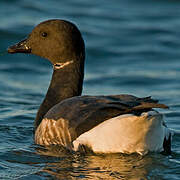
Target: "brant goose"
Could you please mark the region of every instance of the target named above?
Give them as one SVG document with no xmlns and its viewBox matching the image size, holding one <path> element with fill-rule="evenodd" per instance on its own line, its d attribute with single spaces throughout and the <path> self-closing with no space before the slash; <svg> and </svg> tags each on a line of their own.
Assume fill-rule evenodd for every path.
<svg viewBox="0 0 180 180">
<path fill-rule="evenodd" d="M 131 95 L 121 94 L 123 95 L 95 96 L 81 96 L 84 73 L 85 47 L 83 39 L 80 32 L 76 26 L 72 23 L 64 20 L 52 19 L 43 22 L 36 26 L 29 35 L 28 38 L 8 48 L 8 53 L 30 53 L 48 59 L 52 64 L 54 69 L 52 77 L 46 96 L 39 109 L 35 121 L 35 143 L 46 146 L 51 145 L 61 145 L 73 151 L 78 151 L 90 149 L 96 153 L 137 153 L 143 155 L 150 151 L 157 152 L 163 152 L 167 154 L 171 154 L 171 133 L 164 123 L 162 115 L 152 108 L 167 108 L 165 104 L 160 104 L 155 100 L 150 97 L 140 98 Z"/>
</svg>

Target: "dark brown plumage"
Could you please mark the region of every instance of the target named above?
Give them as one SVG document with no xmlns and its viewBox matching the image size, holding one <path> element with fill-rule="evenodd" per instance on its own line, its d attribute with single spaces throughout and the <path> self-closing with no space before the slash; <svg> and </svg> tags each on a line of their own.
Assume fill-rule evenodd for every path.
<svg viewBox="0 0 180 180">
<path fill-rule="evenodd" d="M 163 104 L 158 104 L 158 101 L 151 99 L 151 97 L 140 98 L 130 95 L 123 95 L 100 96 L 79 96 L 67 99 L 56 105 L 46 114 L 44 118 L 52 119 L 57 120 L 61 118 L 65 119 L 69 121 L 69 126 L 74 128 L 76 133 L 77 137 L 83 133 L 91 129 L 99 124 L 104 121 L 111 118 L 124 114 L 132 113 L 139 116 L 142 112 L 146 112 L 152 110 L 152 108 L 167 108 L 167 106 Z"/>
<path fill-rule="evenodd" d="M 80 32 L 75 25 L 67 21 L 54 19 L 43 22 L 36 26 L 26 40 L 24 40 L 8 48 L 8 53 L 29 53 L 37 55 L 49 60 L 53 64 L 54 70 L 51 82 L 45 98 L 38 111 L 35 122 L 35 130 L 39 127 L 43 119 L 50 119 L 54 121 L 60 121 L 62 119 L 67 121 L 67 128 L 71 129 L 73 133 L 70 138 L 72 141 L 80 135 L 96 126 L 104 121 L 117 116 L 130 113 L 139 116 L 141 113 L 149 111 L 155 108 L 167 108 L 167 106 L 163 104 L 159 104 L 157 100 L 154 100 L 150 97 L 140 98 L 130 95 L 93 96 L 80 96 L 82 92 L 83 79 L 84 75 L 84 69 L 85 49 L 83 40 Z M 37 137 L 41 138 L 42 131 L 38 129 L 39 133 Z M 47 143 L 56 142 L 56 139 L 51 139 Z M 56 137 L 49 134 L 46 134 L 47 138 L 51 136 L 51 138 Z M 170 152 L 170 147 L 166 144 L 164 148 L 168 147 L 168 152 Z M 70 142 L 64 143 L 71 147 Z M 41 139 L 41 143 L 46 141 L 45 139 Z M 60 133 L 55 130 L 54 129 L 53 133 Z"/>
</svg>

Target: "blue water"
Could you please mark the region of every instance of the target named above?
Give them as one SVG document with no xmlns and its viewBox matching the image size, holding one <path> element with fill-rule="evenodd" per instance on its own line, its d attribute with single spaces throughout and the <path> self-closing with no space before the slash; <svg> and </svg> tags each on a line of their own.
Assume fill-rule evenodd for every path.
<svg viewBox="0 0 180 180">
<path fill-rule="evenodd" d="M 180 4 L 179 0 L 161 0 L 157 1 L 153 0 L 144 1 L 140 0 L 113 0 L 109 1 L 101 0 L 75 0 L 51 0 L 44 1 L 38 0 L 34 1 L 26 0 L 2 0 L 0 3 L 0 138 L 0 179 L 134 179 L 160 179 L 175 180 L 180 179 L 180 12 L 179 8 Z M 11 55 L 4 53 L 8 46 L 23 39 L 32 29 L 36 25 L 42 21 L 52 18 L 59 18 L 72 21 L 78 26 L 82 33 L 86 44 L 86 59 L 85 78 L 83 94 L 115 94 L 124 93 L 133 94 L 141 97 L 150 95 L 171 107 L 167 110 L 160 110 L 165 116 L 166 124 L 175 131 L 171 148 L 173 152 L 171 156 L 164 156 L 160 154 L 149 154 L 144 157 L 136 155 L 123 155 L 119 154 L 105 155 L 86 155 L 70 154 L 65 152 L 57 154 L 56 149 L 50 153 L 40 149 L 34 144 L 33 137 L 33 123 L 38 107 L 42 101 L 48 87 L 52 72 L 51 66 L 47 61 L 35 56 L 21 54 Z"/>
</svg>

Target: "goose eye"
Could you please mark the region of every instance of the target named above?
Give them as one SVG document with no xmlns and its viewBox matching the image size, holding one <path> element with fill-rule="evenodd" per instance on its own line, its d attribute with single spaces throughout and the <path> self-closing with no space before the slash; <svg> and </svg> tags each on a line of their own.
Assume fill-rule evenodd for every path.
<svg viewBox="0 0 180 180">
<path fill-rule="evenodd" d="M 43 32 L 41 33 L 42 37 L 47 37 L 47 33 L 45 32 Z"/>
</svg>

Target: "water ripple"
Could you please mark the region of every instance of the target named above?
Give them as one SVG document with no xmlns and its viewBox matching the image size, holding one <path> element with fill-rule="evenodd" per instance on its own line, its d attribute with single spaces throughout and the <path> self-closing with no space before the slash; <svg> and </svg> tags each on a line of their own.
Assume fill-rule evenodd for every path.
<svg viewBox="0 0 180 180">
<path fill-rule="evenodd" d="M 58 0 L 44 2 L 37 0 L 33 2 L 30 0 L 7 0 L 0 2 L 0 14 L 1 18 L 0 29 L 0 37 L 1 41 L 0 46 L 0 111 L 0 179 L 99 179 L 131 179 L 135 177 L 138 179 L 180 179 L 179 171 L 180 167 L 180 125 L 179 121 L 180 115 L 180 83 L 180 53 L 179 48 L 180 26 L 179 22 L 180 16 L 180 12 L 178 8 L 179 1 L 161 0 L 157 1 L 127 0 L 128 1 L 116 0 L 109 1 L 101 0 L 97 1 L 77 0 L 60 1 Z M 20 54 L 15 55 L 1 54 L 6 51 L 7 47 L 25 38 L 35 25 L 44 20 L 51 18 L 60 18 L 73 21 L 80 29 L 85 40 L 87 54 L 86 59 L 85 80 L 83 94 L 117 94 L 122 93 L 133 94 L 141 97 L 152 95 L 154 99 L 159 99 L 161 103 L 167 104 L 170 108 L 166 110 L 158 110 L 165 115 L 165 120 L 167 124 L 174 132 L 172 147 L 173 152 L 171 156 L 165 156 L 158 154 L 149 154 L 144 157 L 133 155 L 128 156 L 120 154 L 99 156 L 93 155 L 82 156 L 78 154 L 70 154 L 62 149 L 56 148 L 46 149 L 34 145 L 33 136 L 33 123 L 38 108 L 43 99 L 48 87 L 52 72 L 52 67 L 49 62 L 37 57 Z"/>
</svg>

